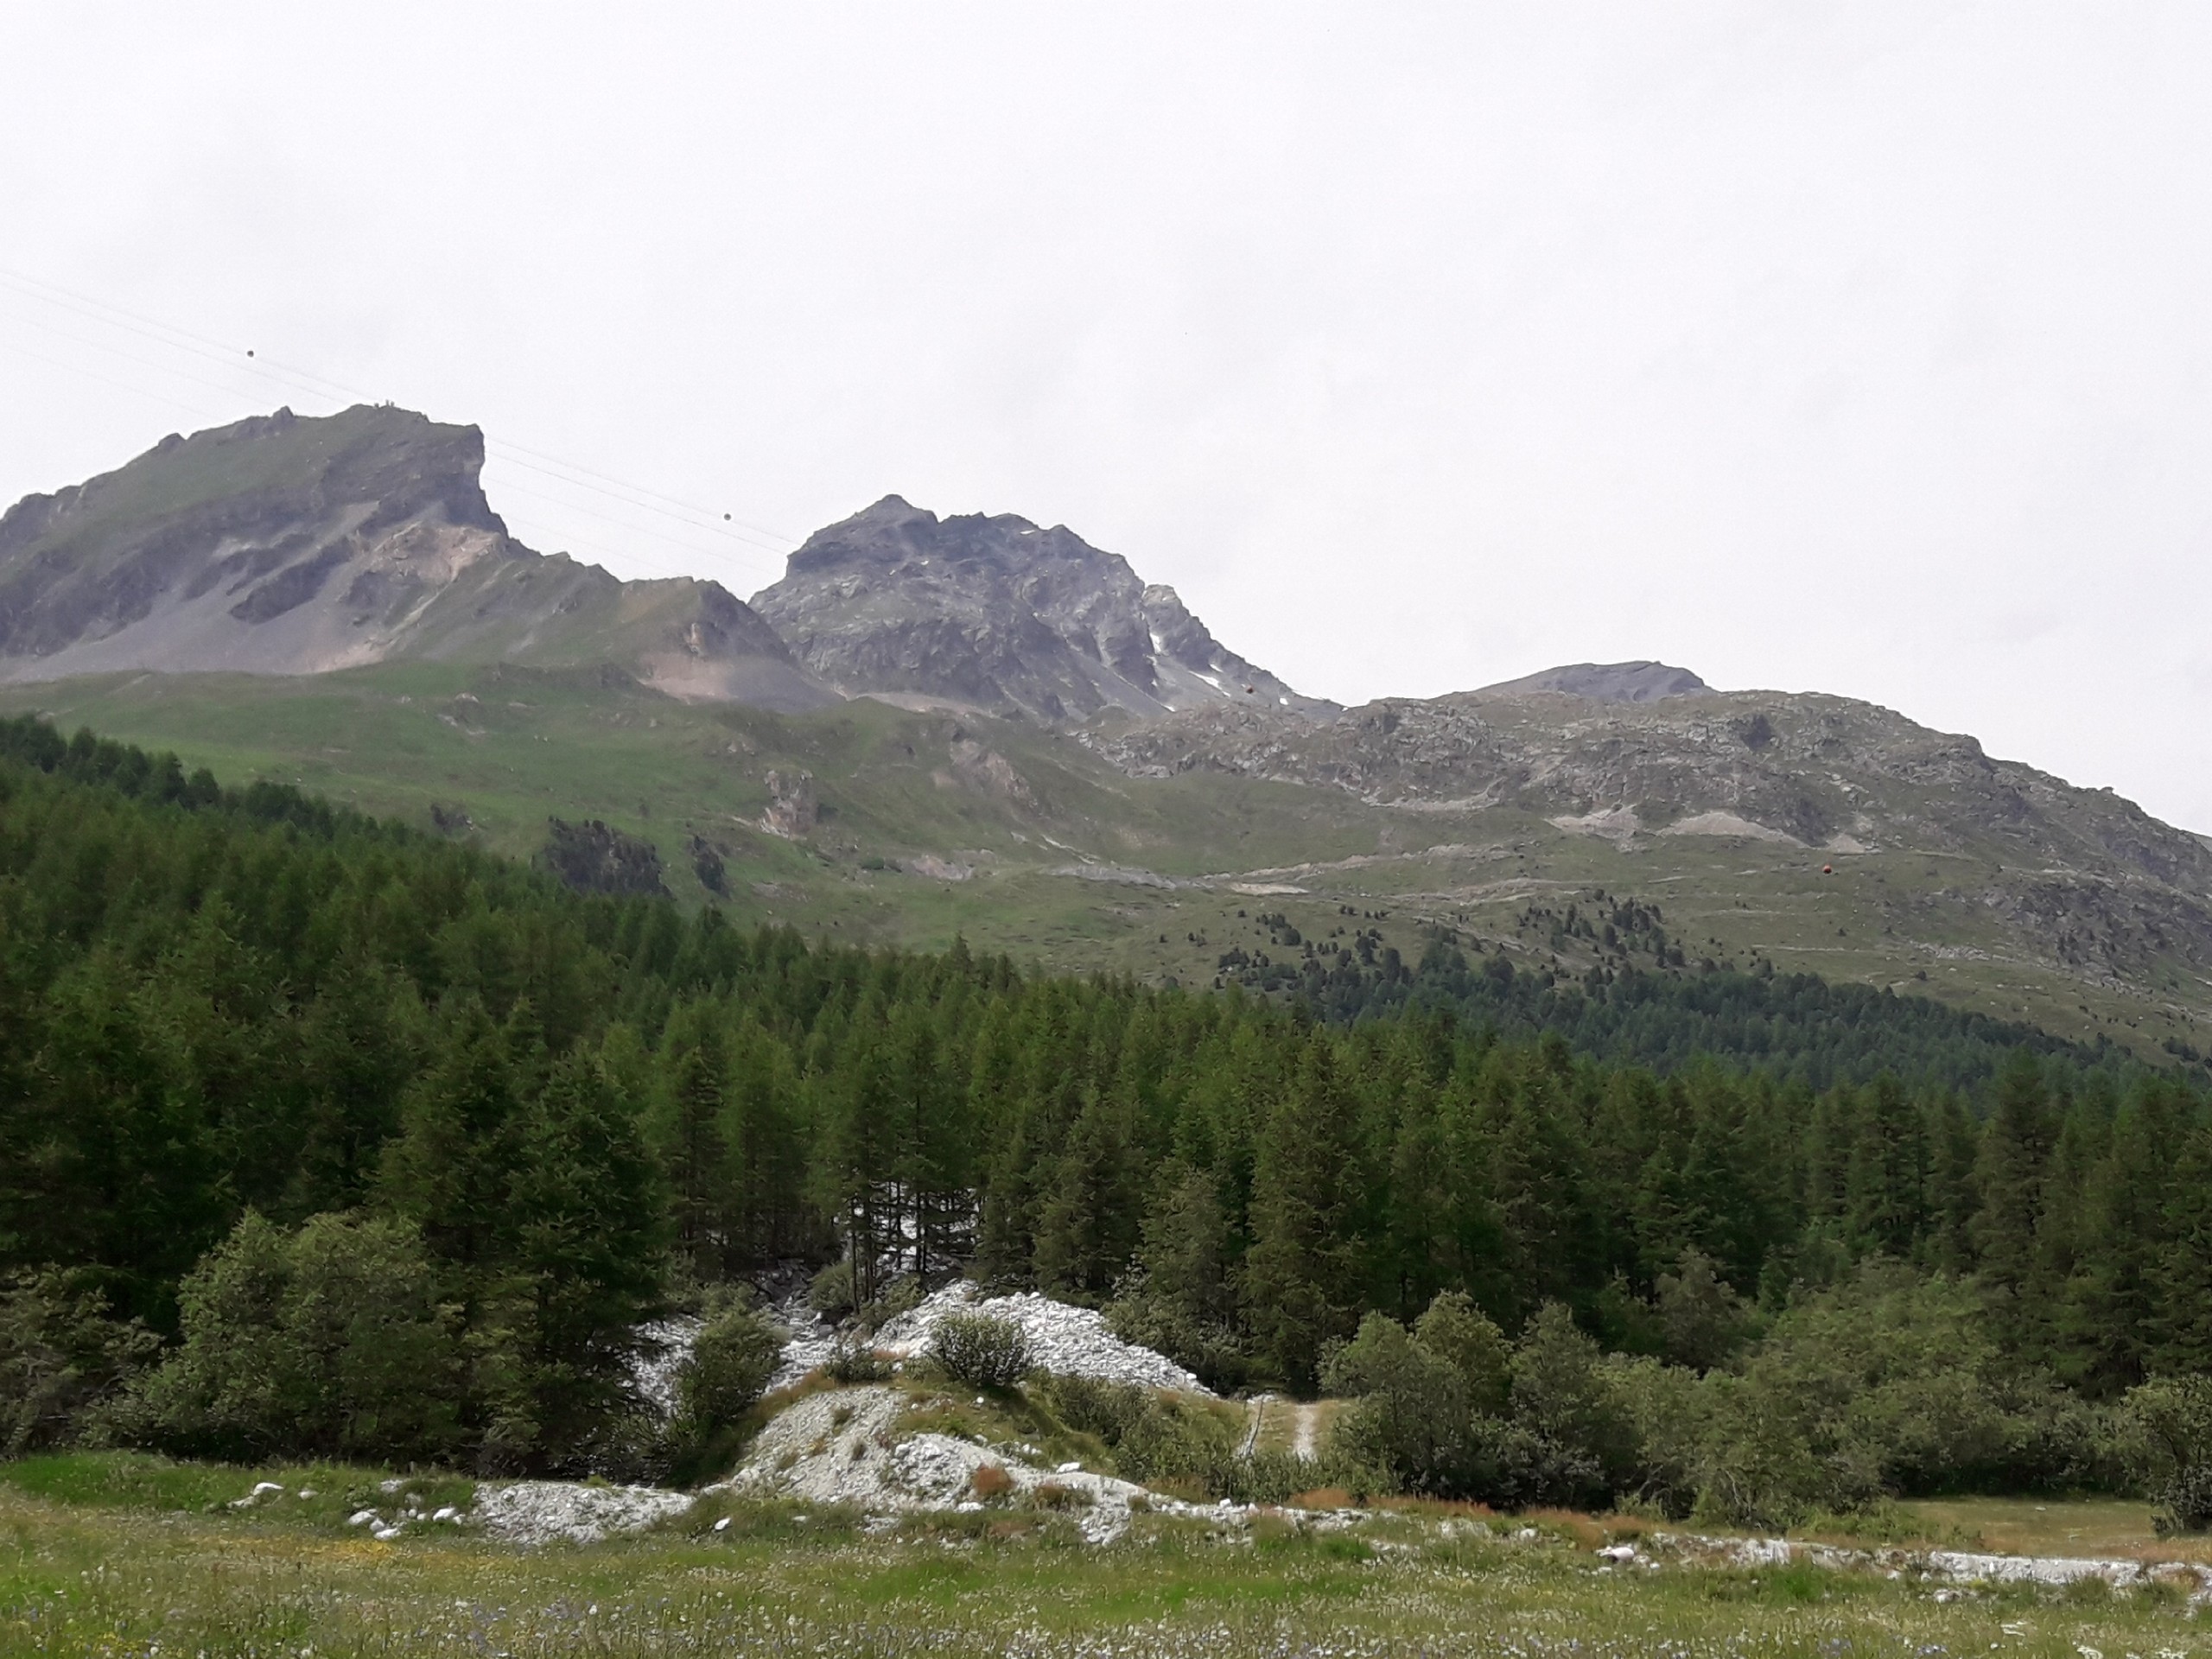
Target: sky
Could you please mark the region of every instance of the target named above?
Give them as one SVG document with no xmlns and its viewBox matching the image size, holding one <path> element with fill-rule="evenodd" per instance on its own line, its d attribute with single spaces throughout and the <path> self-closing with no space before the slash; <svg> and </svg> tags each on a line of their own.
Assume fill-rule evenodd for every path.
<svg viewBox="0 0 2212 1659">
<path fill-rule="evenodd" d="M 1468 689 L 1563 662 L 1659 658 L 1720 685 L 1864 697 L 2208 832 L 2212 824 L 2212 14 L 2201 4 L 1695 3 L 924 5 L 101 5 L 0 8 L 0 499 L 78 481 L 181 431 L 287 404 L 304 414 L 387 399 L 487 432 L 486 490 L 521 539 L 635 576 L 694 573 L 751 594 L 807 532 L 893 492 L 940 512 L 1005 512 L 1070 527 L 1179 591 L 1224 643 L 1311 693 L 1348 702 Z"/>
</svg>

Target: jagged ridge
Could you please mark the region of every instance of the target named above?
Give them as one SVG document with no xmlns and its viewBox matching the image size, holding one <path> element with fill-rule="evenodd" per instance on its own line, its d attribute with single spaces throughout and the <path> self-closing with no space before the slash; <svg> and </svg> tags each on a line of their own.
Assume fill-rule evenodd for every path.
<svg viewBox="0 0 2212 1659">
<path fill-rule="evenodd" d="M 1053 722 L 1084 720 L 1110 708 L 1147 719 L 1195 707 L 1242 702 L 1316 714 L 1336 707 L 1306 696 L 1220 645 L 1168 586 L 1144 584 L 1122 557 L 1093 547 L 1065 527 L 1042 528 L 1014 514 L 938 517 L 893 495 L 813 536 L 791 556 L 786 576 L 752 601 L 813 671 L 846 691 L 950 703 Z"/>
</svg>

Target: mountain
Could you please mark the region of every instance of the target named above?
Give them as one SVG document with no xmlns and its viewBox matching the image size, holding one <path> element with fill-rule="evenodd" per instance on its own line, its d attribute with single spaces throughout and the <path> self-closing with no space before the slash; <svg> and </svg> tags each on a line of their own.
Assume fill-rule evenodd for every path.
<svg viewBox="0 0 2212 1659">
<path fill-rule="evenodd" d="M 0 712 L 31 712 L 165 751 L 231 779 L 274 779 L 525 858 L 546 854 L 554 819 L 586 828 L 683 900 L 852 941 L 1005 950 L 1050 968 L 1311 993 L 1318 976 L 1339 1008 L 1374 992 L 1339 980 L 1461 950 L 1475 972 L 1507 962 L 1573 988 L 1637 974 L 1777 969 L 1910 993 L 2079 1039 L 2186 1058 L 2212 1047 L 2212 848 L 2107 791 L 2083 790 L 1871 704 L 1823 695 L 1714 691 L 1687 671 L 1656 663 L 1570 665 L 1473 692 L 1338 708 L 1300 695 L 1222 646 L 1173 596 L 1071 532 L 1010 516 L 937 518 L 893 497 L 810 538 L 754 610 L 708 582 L 632 582 L 514 543 L 480 492 L 481 436 L 393 409 L 356 409 L 320 422 L 277 416 L 164 443 L 111 475 L 21 504 L 0 520 Z"/>
<path fill-rule="evenodd" d="M 1613 664 L 1580 664 L 1553 668 L 1516 680 L 1499 683 L 1483 689 L 1487 694 L 1547 691 L 1609 702 L 1643 702 L 1675 696 L 1693 695 L 1710 690 L 1696 674 L 1656 662 L 1637 661 Z"/>
<path fill-rule="evenodd" d="M 0 678 L 38 682 L 123 670 L 302 676 L 398 659 L 555 664 L 619 664 L 675 696 L 733 698 L 794 710 L 836 702 L 754 613 L 715 583 L 688 579 L 624 583 L 598 567 L 534 552 L 512 539 L 481 492 L 482 434 L 393 408 L 359 406 L 327 418 L 300 418 L 285 410 L 185 437 L 174 435 L 121 469 L 51 495 L 31 495 L 0 518 Z"/>
<path fill-rule="evenodd" d="M 1046 529 L 1014 514 L 938 517 L 894 495 L 810 537 L 790 558 L 785 576 L 751 601 L 813 671 L 849 694 L 961 707 L 1055 724 L 1081 721 L 1111 708 L 1147 719 L 1201 706 L 1259 705 L 1311 714 L 1334 713 L 1335 705 L 1306 696 L 1220 645 L 1168 586 L 1144 584 L 1122 557 L 1093 547 L 1065 526 Z"/>
<path fill-rule="evenodd" d="M 1522 688 L 1583 673 L 1577 670 L 1433 700 L 1382 699 L 1327 722 L 1239 710 L 1206 710 L 1086 741 L 1132 777 L 1218 772 L 1342 792 L 1401 815 L 1500 815 L 1536 819 L 1560 835 L 1606 842 L 1630 860 L 1672 841 L 1755 848 L 1834 875 L 1836 860 L 1883 855 L 1921 863 L 1935 887 L 1884 906 L 1885 933 L 1937 923 L 1942 910 L 1960 907 L 2003 919 L 2016 937 L 2007 954 L 2043 960 L 2083 978 L 2116 984 L 2145 976 L 2202 989 L 2212 965 L 2212 848 L 2107 790 L 2082 790 L 2028 766 L 1990 758 L 1974 738 L 1934 732 L 1877 705 L 1821 694 L 1673 692 L 1648 702 L 1622 698 L 1619 678 L 1599 674 L 1588 696 Z"/>
</svg>

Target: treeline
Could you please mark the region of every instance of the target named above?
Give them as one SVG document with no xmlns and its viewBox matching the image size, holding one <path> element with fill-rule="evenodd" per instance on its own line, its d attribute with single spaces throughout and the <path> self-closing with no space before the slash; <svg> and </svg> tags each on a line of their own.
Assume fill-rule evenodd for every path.
<svg viewBox="0 0 2212 1659">
<path fill-rule="evenodd" d="M 1876 1080 L 1829 1087 L 1706 1059 L 1660 1074 L 1427 1007 L 1338 1027 L 1257 997 L 1026 975 L 1003 958 L 835 949 L 654 900 L 579 897 L 529 868 L 268 787 L 230 792 L 163 760 L 23 721 L 0 727 L 0 1265 L 18 1274 L 0 1307 L 0 1374 L 17 1445 L 68 1432 L 92 1398 L 169 1343 L 157 1380 L 134 1389 L 128 1432 L 185 1448 L 301 1443 L 361 1455 L 442 1457 L 503 1468 L 582 1467 L 620 1436 L 641 1326 L 677 1303 L 791 1258 L 842 1266 L 844 1296 L 862 1306 L 953 1268 L 1091 1302 L 1217 1382 L 1313 1386 L 1370 1312 L 1410 1325 L 1446 1294 L 1517 1338 L 1552 1305 L 1599 1349 L 1724 1375 L 1759 1332 L 1877 1262 L 1964 1300 L 1992 1371 L 2090 1402 L 2212 1361 L 2212 1130 L 2204 1098 L 2172 1077 L 2078 1070 L 2023 1050 L 1980 1091 Z M 176 1334 L 223 1331 L 207 1353 L 269 1343 L 267 1366 L 205 1365 Z M 397 1354 L 436 1395 L 413 1421 L 391 1406 Z M 1681 1316 L 1686 1274 L 1719 1313 L 1703 1325 Z M 265 1374 L 292 1392 L 239 1403 L 238 1389 Z"/>
</svg>

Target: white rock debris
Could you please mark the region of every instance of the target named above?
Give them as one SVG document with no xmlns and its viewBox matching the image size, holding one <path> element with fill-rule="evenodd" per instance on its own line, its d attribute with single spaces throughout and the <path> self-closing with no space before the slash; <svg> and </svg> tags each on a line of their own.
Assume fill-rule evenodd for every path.
<svg viewBox="0 0 2212 1659">
<path fill-rule="evenodd" d="M 1001 1471 L 1015 1492 L 1031 1495 L 1051 1486 L 1072 1510 L 1084 1538 L 1092 1543 L 1111 1542 L 1128 1528 L 1133 1497 L 1160 1512 L 1198 1514 L 1241 1522 L 1249 1516 L 1246 1510 L 1198 1509 L 1151 1493 L 1133 1483 L 1076 1468 L 1039 1469 L 1011 1454 L 1014 1448 L 994 1449 L 935 1432 L 898 1437 L 898 1421 L 907 1398 L 889 1387 L 870 1386 L 817 1394 L 799 1401 L 766 1426 L 737 1473 L 716 1489 L 780 1494 L 808 1502 L 855 1505 L 879 1516 L 919 1510 L 968 1511 L 981 1506 L 973 1482 L 976 1471 L 988 1465 Z"/>
<path fill-rule="evenodd" d="M 2183 1562 L 2147 1562 L 2128 1559 L 2043 1557 L 1947 1550 L 1912 1550 L 1894 1548 L 1863 1550 L 1776 1538 L 1738 1538 L 1654 1532 L 1644 1541 L 1691 1565 L 1777 1567 L 1797 1560 L 1838 1571 L 1885 1570 L 1892 1578 L 1905 1574 L 1953 1584 L 2028 1584 L 2056 1586 L 2099 1579 L 2118 1588 L 2132 1587 L 2156 1579 L 2193 1586 L 2192 1605 L 2212 1602 L 2212 1567 Z"/>
<path fill-rule="evenodd" d="M 831 1357 L 838 1346 L 836 1332 L 807 1301 L 804 1294 L 796 1294 L 776 1305 L 772 1315 L 787 1333 L 779 1368 L 769 1382 L 768 1391 L 772 1393 L 798 1382 Z"/>
<path fill-rule="evenodd" d="M 960 1281 L 932 1294 L 914 1308 L 893 1319 L 878 1330 L 873 1344 L 878 1351 L 904 1358 L 925 1351 L 937 1324 L 950 1313 L 974 1310 L 1020 1324 L 1041 1368 L 1063 1374 L 1207 1395 L 1212 1395 L 1192 1373 L 1156 1351 L 1127 1342 L 1112 1333 L 1099 1312 L 1061 1303 L 1033 1292 L 980 1298 L 974 1284 Z"/>
<path fill-rule="evenodd" d="M 677 1408 L 677 1379 L 704 1324 L 696 1317 L 679 1316 L 639 1327 L 645 1347 L 631 1365 L 631 1380 L 639 1396 L 663 1419 L 673 1417 Z M 771 1393 L 794 1384 L 830 1359 L 837 1347 L 836 1333 L 806 1301 L 803 1294 L 790 1297 L 770 1310 L 770 1318 L 785 1334 L 779 1366 L 766 1387 Z"/>
<path fill-rule="evenodd" d="M 677 1411 L 677 1379 L 683 1365 L 689 1357 L 703 1322 L 696 1317 L 680 1316 L 645 1325 L 638 1330 L 645 1344 L 631 1363 L 631 1382 L 640 1397 L 663 1419 L 672 1417 Z"/>
<path fill-rule="evenodd" d="M 523 1481 L 479 1484 L 472 1519 L 493 1538 L 529 1546 L 563 1541 L 582 1544 L 596 1542 L 610 1535 L 642 1530 L 658 1522 L 689 1511 L 696 1499 L 690 1494 L 638 1486 L 611 1486 L 559 1481 Z"/>
</svg>

